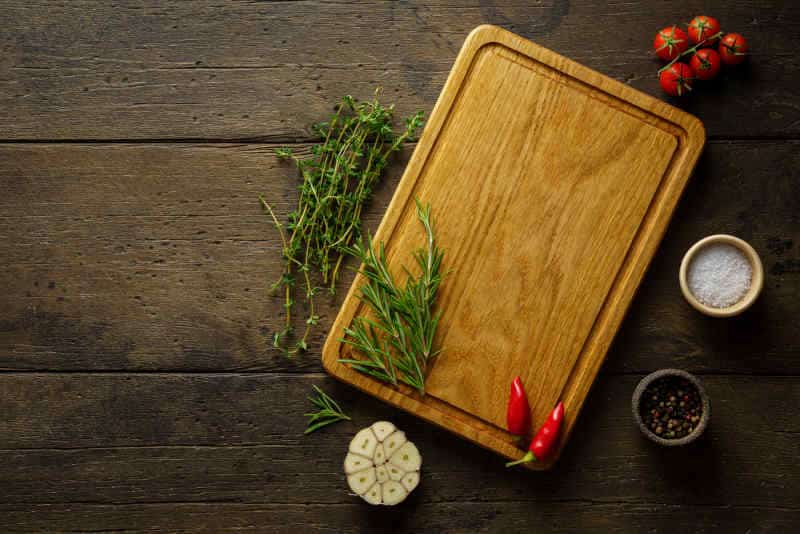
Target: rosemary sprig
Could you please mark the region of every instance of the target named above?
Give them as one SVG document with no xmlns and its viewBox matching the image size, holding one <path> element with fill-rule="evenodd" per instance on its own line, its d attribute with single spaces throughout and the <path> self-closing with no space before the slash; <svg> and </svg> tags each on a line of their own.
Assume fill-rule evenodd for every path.
<svg viewBox="0 0 800 534">
<path fill-rule="evenodd" d="M 342 251 L 361 237 L 361 217 L 363 206 L 370 196 L 375 185 L 379 181 L 392 153 L 397 152 L 405 141 L 413 137 L 423 123 L 423 113 L 419 112 L 406 120 L 404 130 L 397 135 L 392 129 L 394 106 L 382 106 L 378 100 L 379 89 L 375 91 L 374 99 L 360 103 L 349 95 L 344 97 L 330 120 L 311 127 L 324 141 L 311 147 L 311 156 L 304 159 L 285 147 L 275 151 L 279 158 L 294 161 L 301 175 L 297 208 L 289 213 L 286 224 L 280 222 L 270 204 L 261 196 L 260 201 L 280 235 L 284 262 L 284 272 L 272 286 L 273 291 L 283 290 L 285 314 L 284 328 L 273 335 L 273 346 L 284 349 L 287 356 L 306 349 L 309 332 L 319 319 L 315 309 L 314 297 L 321 288 L 312 283 L 311 269 L 319 270 L 324 287 L 333 295 L 343 259 Z M 287 347 L 287 339 L 292 333 L 292 315 L 297 274 L 302 274 L 300 282 L 308 307 L 303 333 L 291 349 Z"/>
<path fill-rule="evenodd" d="M 361 272 L 366 279 L 360 290 L 360 299 L 368 305 L 373 318 L 363 316 L 355 317 L 349 327 L 344 330 L 345 336 L 341 341 L 350 345 L 363 355 L 364 359 L 339 359 L 344 363 L 361 372 L 393 385 L 402 382 L 425 394 L 424 382 L 428 363 L 440 353 L 440 349 L 434 349 L 433 341 L 440 317 L 440 312 L 433 312 L 438 289 L 442 281 L 441 266 L 444 252 L 436 245 L 430 211 L 430 205 L 424 206 L 417 200 L 417 215 L 426 232 L 426 245 L 413 253 L 419 272 L 416 276 L 404 267 L 407 278 L 404 287 L 398 285 L 389 271 L 383 242 L 375 248 L 370 235 L 366 245 L 359 241 L 344 251 L 362 261 Z"/>
<path fill-rule="evenodd" d="M 344 420 L 350 420 L 349 416 L 345 415 L 339 405 L 328 395 L 314 384 L 313 388 L 317 394 L 317 397 L 307 397 L 319 411 L 303 414 L 309 418 L 308 427 L 303 434 L 309 434 L 325 426 Z"/>
</svg>

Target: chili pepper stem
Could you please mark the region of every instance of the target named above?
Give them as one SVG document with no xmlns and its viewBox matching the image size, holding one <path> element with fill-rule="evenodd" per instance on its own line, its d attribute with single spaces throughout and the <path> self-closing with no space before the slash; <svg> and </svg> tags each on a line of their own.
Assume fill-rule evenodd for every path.
<svg viewBox="0 0 800 534">
<path fill-rule="evenodd" d="M 518 447 L 522 449 L 526 448 L 525 447 L 525 436 L 521 435 L 517 435 L 519 436 L 516 436 L 516 442 Z"/>
<path fill-rule="evenodd" d="M 528 463 L 533 461 L 537 461 L 537 457 L 532 453 L 534 452 L 528 451 L 523 457 L 515 461 L 510 462 L 506 463 L 506 467 L 510 467 L 524 463 Z"/>
</svg>

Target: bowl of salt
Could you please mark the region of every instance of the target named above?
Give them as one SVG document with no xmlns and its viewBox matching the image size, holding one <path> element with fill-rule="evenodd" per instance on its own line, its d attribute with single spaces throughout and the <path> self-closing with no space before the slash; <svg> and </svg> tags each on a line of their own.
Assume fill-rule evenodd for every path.
<svg viewBox="0 0 800 534">
<path fill-rule="evenodd" d="M 760 294 L 763 287 L 763 267 L 757 252 L 746 242 L 734 236 L 716 233 L 697 242 L 687 251 L 680 266 L 679 279 L 682 292 L 689 304 L 702 313 L 714 317 L 730 317 L 740 314 L 750 307 Z"/>
</svg>

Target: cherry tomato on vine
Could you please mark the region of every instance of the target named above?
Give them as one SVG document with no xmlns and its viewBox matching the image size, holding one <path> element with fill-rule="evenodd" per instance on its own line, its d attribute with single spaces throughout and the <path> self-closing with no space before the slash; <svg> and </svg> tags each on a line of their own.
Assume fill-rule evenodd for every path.
<svg viewBox="0 0 800 534">
<path fill-rule="evenodd" d="M 714 18 L 703 15 L 694 18 L 688 25 L 688 35 L 692 44 L 696 44 L 717 34 L 720 32 L 720 23 Z M 703 44 L 703 46 L 714 46 L 719 38 L 717 37 Z"/>
<path fill-rule="evenodd" d="M 723 64 L 730 65 L 736 65 L 740 63 L 745 59 L 748 49 L 747 43 L 744 37 L 736 33 L 728 33 L 722 37 L 718 49 Z"/>
<path fill-rule="evenodd" d="M 664 28 L 657 33 L 654 40 L 654 49 L 659 58 L 665 61 L 670 61 L 678 56 L 688 48 L 688 37 L 685 32 L 676 26 Z"/>
<path fill-rule="evenodd" d="M 709 80 L 714 78 L 719 72 L 721 67 L 720 56 L 714 49 L 702 48 L 695 53 L 692 57 L 689 64 L 693 71 L 696 78 L 700 80 Z"/>
<path fill-rule="evenodd" d="M 659 79 L 662 89 L 668 94 L 672 96 L 681 96 L 692 90 L 692 84 L 694 80 L 694 74 L 691 67 L 683 63 L 676 62 L 661 72 Z"/>
</svg>

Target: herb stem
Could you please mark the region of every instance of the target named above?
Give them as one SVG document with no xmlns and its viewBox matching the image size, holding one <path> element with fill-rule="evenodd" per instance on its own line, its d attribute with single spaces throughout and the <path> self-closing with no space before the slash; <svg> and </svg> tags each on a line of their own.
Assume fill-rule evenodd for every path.
<svg viewBox="0 0 800 534">
<path fill-rule="evenodd" d="M 261 203 L 280 233 L 285 268 L 282 275 L 272 288 L 284 287 L 285 327 L 274 335 L 273 345 L 282 348 L 286 345 L 285 338 L 292 332 L 292 314 L 295 272 L 301 271 L 308 309 L 305 329 L 292 350 L 285 350 L 287 356 L 306 349 L 308 336 L 312 327 L 318 320 L 313 297 L 317 290 L 309 271 L 316 268 L 321 276 L 323 287 L 334 293 L 343 260 L 343 250 L 361 237 L 361 216 L 364 204 L 369 198 L 375 183 L 379 180 L 386 166 L 390 154 L 399 150 L 403 142 L 413 136 L 423 123 L 421 111 L 407 119 L 404 131 L 398 135 L 392 132 L 393 106 L 381 106 L 376 90 L 373 100 L 359 103 L 350 96 L 343 97 L 330 121 L 311 127 L 323 141 L 311 147 L 311 157 L 299 157 L 286 147 L 275 151 L 279 158 L 290 160 L 297 166 L 301 179 L 298 189 L 297 209 L 289 213 L 287 222 L 281 225 L 269 204 L 260 196 Z"/>
<path fill-rule="evenodd" d="M 314 384 L 313 388 L 317 397 L 307 397 L 318 411 L 304 414 L 308 419 L 308 426 L 304 433 L 307 435 L 325 426 L 338 422 L 351 419 L 331 397 Z"/>
<path fill-rule="evenodd" d="M 290 278 L 291 274 L 291 268 L 290 255 L 283 226 L 278 220 L 272 208 L 260 194 L 259 199 L 262 205 L 269 213 L 279 233 L 282 244 L 283 255 L 287 260 L 285 267 L 285 275 Z M 290 284 L 285 284 L 285 306 L 286 310 L 285 321 L 286 329 L 291 328 L 291 297 Z"/>
<path fill-rule="evenodd" d="M 341 341 L 350 345 L 365 358 L 361 359 L 341 359 L 340 361 L 357 370 L 393 385 L 400 381 L 416 389 L 421 395 L 425 394 L 425 376 L 430 360 L 439 354 L 439 350 L 433 351 L 433 341 L 439 320 L 439 315 L 432 312 L 441 280 L 441 264 L 444 254 L 436 245 L 429 206 L 423 207 L 417 200 L 417 215 L 426 233 L 425 246 L 413 252 L 420 274 L 414 275 L 406 269 L 407 279 L 404 286 L 398 285 L 389 270 L 383 242 L 375 246 L 370 237 L 366 245 L 359 242 L 345 249 L 346 253 L 354 256 L 362 262 L 361 274 L 366 279 L 360 289 L 360 298 L 368 307 L 374 319 L 362 316 L 354 318 L 352 324 L 345 329 L 345 336 Z"/>
</svg>

